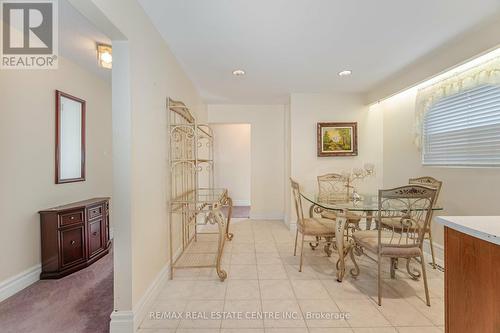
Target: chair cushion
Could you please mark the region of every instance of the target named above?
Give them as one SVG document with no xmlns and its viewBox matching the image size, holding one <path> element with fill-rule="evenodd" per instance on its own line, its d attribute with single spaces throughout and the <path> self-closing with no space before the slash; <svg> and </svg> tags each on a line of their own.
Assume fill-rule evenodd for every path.
<svg viewBox="0 0 500 333">
<path fill-rule="evenodd" d="M 335 237 L 335 228 L 336 222 L 330 219 L 318 218 L 307 218 L 303 220 L 303 225 L 299 225 L 299 231 L 305 235 L 320 236 Z"/>
<path fill-rule="evenodd" d="M 381 234 L 382 249 L 380 254 L 383 256 L 392 257 L 419 257 L 421 254 L 420 248 L 416 245 L 391 245 L 391 239 L 393 243 L 398 240 L 394 237 L 399 237 L 391 232 L 387 231 L 382 231 Z M 364 248 L 374 253 L 378 253 L 378 230 L 367 230 L 365 231 L 357 231 L 352 234 L 353 240 Z"/>
<path fill-rule="evenodd" d="M 402 257 L 406 258 L 411 257 L 419 257 L 421 256 L 421 252 L 419 248 L 415 246 L 413 247 L 396 247 L 384 246 L 381 251 L 381 255 L 387 257 Z"/>
</svg>

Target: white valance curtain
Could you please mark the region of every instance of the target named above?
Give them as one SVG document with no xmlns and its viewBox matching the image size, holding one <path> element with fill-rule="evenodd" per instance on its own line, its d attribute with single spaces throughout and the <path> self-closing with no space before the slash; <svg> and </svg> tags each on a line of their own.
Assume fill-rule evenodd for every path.
<svg viewBox="0 0 500 333">
<path fill-rule="evenodd" d="M 421 149 L 423 137 L 423 125 L 426 114 L 430 107 L 440 99 L 482 85 L 487 84 L 500 85 L 500 56 L 477 66 L 460 73 L 419 90 L 416 98 L 415 115 L 415 134 L 414 141 L 418 148 Z"/>
</svg>

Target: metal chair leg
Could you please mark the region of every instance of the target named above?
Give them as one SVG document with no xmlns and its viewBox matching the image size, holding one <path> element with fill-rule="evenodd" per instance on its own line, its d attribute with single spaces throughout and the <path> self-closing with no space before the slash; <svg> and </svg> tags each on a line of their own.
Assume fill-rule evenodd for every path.
<svg viewBox="0 0 500 333">
<path fill-rule="evenodd" d="M 294 256 L 296 256 L 297 247 L 298 233 L 298 227 L 296 230 L 295 244 L 294 247 Z"/>
<path fill-rule="evenodd" d="M 301 248 L 300 259 L 299 272 L 302 272 L 303 258 L 304 241 L 304 234 L 302 234 L 301 241 Z"/>
<path fill-rule="evenodd" d="M 422 275 L 424 282 L 424 286 L 426 298 L 426 303 L 430 308 L 430 300 L 428 286 L 427 278 L 426 273 L 425 263 L 423 254 L 422 253 L 420 258 L 421 260 L 422 271 Z"/>
<path fill-rule="evenodd" d="M 436 264 L 435 259 L 434 248 L 432 238 L 432 233 L 430 228 L 429 227 L 428 236 L 428 237 L 430 245 L 432 259 L 432 263 L 433 269 L 436 269 Z"/>
<path fill-rule="evenodd" d="M 381 306 L 381 291 L 382 287 L 381 272 L 381 262 L 382 258 L 379 256 L 378 257 L 378 305 Z"/>
</svg>

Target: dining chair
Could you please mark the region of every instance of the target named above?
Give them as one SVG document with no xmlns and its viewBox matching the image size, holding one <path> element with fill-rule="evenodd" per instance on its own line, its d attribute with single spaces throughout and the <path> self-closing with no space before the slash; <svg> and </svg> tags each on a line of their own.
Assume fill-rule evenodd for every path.
<svg viewBox="0 0 500 333">
<path fill-rule="evenodd" d="M 324 244 L 329 247 L 332 242 L 332 240 L 335 236 L 335 221 L 323 218 L 305 218 L 303 212 L 300 188 L 299 184 L 297 182 L 290 178 L 292 191 L 297 217 L 297 226 L 294 249 L 294 257 L 297 253 L 298 234 L 301 233 L 301 242 L 300 257 L 299 272 L 302 272 L 303 260 L 303 251 L 305 239 L 305 236 L 309 236 L 316 237 L 319 243 L 321 237 L 325 239 Z"/>
<path fill-rule="evenodd" d="M 432 216 L 432 210 L 435 200 L 437 189 L 420 185 L 407 185 L 393 189 L 379 190 L 378 201 L 378 220 L 391 219 L 394 223 L 394 228 L 378 228 L 374 230 L 358 231 L 351 234 L 354 244 L 349 253 L 355 267 L 350 271 L 353 276 L 359 275 L 360 270 L 355 258 L 355 254 L 362 254 L 366 250 L 377 255 L 378 277 L 378 304 L 381 305 L 381 289 L 382 285 L 381 274 L 382 258 L 391 258 L 391 276 L 393 272 L 393 266 L 398 258 L 403 258 L 407 260 L 406 267 L 409 274 L 413 279 L 419 279 L 422 274 L 423 279 L 427 305 L 430 306 L 428 286 L 422 247 L 424 237 Z M 422 273 L 410 270 L 410 261 L 414 258 L 420 259 Z"/>
<path fill-rule="evenodd" d="M 423 176 L 425 177 L 411 178 L 409 180 L 409 184 L 418 184 L 437 189 L 436 190 L 436 194 L 434 202 L 434 205 L 436 205 L 442 188 L 442 182 L 432 177 L 428 176 Z M 429 241 L 432 259 L 432 265 L 435 270 L 436 266 L 435 258 L 433 242 L 432 237 L 432 229 L 433 217 L 434 211 L 432 211 L 429 223 L 428 230 L 426 230 L 426 236 Z"/>
<path fill-rule="evenodd" d="M 318 187 L 318 200 L 321 202 L 327 202 L 331 203 L 338 202 L 345 202 L 349 201 L 349 189 L 346 185 L 346 181 L 342 175 L 334 173 L 328 173 L 317 177 Z M 348 213 L 348 223 L 358 226 L 361 219 L 359 215 L 352 213 Z M 320 217 L 335 220 L 337 216 L 336 212 L 324 210 L 320 213 Z"/>
<path fill-rule="evenodd" d="M 442 182 L 434 178 L 429 176 L 424 176 L 426 177 L 410 178 L 408 184 L 421 185 L 437 189 L 436 190 L 436 195 L 435 199 L 434 204 L 436 204 L 438 198 L 442 187 Z M 429 240 L 430 247 L 432 260 L 432 266 L 435 270 L 436 266 L 435 257 L 432 236 L 432 215 L 431 215 L 428 227 L 425 231 L 425 239 Z M 391 219 L 383 219 L 380 224 L 385 228 L 401 232 L 402 231 L 399 227 L 399 221 Z"/>
</svg>

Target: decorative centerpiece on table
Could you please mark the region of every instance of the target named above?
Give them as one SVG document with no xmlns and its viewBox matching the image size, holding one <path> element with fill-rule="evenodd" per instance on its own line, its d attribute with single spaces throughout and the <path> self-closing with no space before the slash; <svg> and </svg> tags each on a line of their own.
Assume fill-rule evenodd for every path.
<svg viewBox="0 0 500 333">
<path fill-rule="evenodd" d="M 356 188 L 354 185 L 355 182 L 366 178 L 374 175 L 375 171 L 375 167 L 373 163 L 365 163 L 363 168 L 354 168 L 350 171 L 342 171 L 341 175 L 345 182 L 345 186 L 347 190 L 348 198 L 355 202 L 359 201 L 363 199 L 358 193 Z"/>
</svg>

